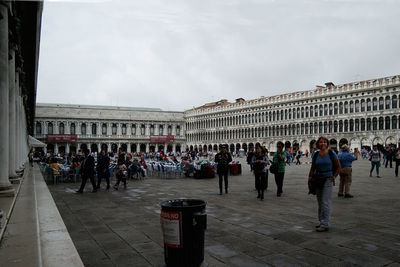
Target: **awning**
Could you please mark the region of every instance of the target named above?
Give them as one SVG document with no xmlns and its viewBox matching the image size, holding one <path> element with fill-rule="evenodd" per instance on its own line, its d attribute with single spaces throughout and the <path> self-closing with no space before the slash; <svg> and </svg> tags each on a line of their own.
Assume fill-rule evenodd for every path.
<svg viewBox="0 0 400 267">
<path fill-rule="evenodd" d="M 48 146 L 44 143 L 29 135 L 29 145 L 31 148 L 34 147 L 44 147 Z"/>
</svg>

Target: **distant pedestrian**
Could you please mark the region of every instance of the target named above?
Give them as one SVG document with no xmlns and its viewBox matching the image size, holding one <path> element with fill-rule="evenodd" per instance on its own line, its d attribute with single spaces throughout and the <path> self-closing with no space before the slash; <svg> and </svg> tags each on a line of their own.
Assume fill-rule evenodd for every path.
<svg viewBox="0 0 400 267">
<path fill-rule="evenodd" d="M 301 157 L 301 152 L 299 149 L 296 154 L 296 165 L 301 165 L 300 159 Z"/>
<path fill-rule="evenodd" d="M 273 163 L 274 163 L 278 166 L 278 170 L 274 173 L 275 177 L 275 181 L 277 186 L 277 196 L 280 197 L 283 192 L 283 183 L 285 171 L 285 162 L 286 154 L 284 150 L 283 152 L 284 145 L 280 140 L 277 144 L 277 152 L 274 153 L 273 159 Z"/>
<path fill-rule="evenodd" d="M 117 166 L 115 167 L 116 169 L 116 175 L 117 181 L 113 188 L 116 190 L 118 190 L 120 182 L 122 181 L 124 184 L 124 188 L 128 187 L 127 186 L 127 168 L 125 164 L 124 165 L 124 161 L 121 157 L 120 159 L 119 157 Z"/>
<path fill-rule="evenodd" d="M 338 157 L 341 166 L 340 177 L 340 181 L 339 188 L 338 197 L 352 198 L 354 196 L 350 194 L 350 186 L 352 182 L 352 162 L 358 159 L 350 153 L 349 148 L 347 145 L 343 145 L 342 148 L 342 153 L 339 154 Z"/>
<path fill-rule="evenodd" d="M 394 157 L 395 159 L 395 164 L 396 162 L 395 169 L 395 173 L 396 177 L 398 177 L 400 162 L 400 146 L 399 149 L 398 147 Z"/>
<path fill-rule="evenodd" d="M 94 166 L 95 164 L 93 156 L 89 155 L 89 150 L 84 148 L 83 153 L 84 153 L 84 157 L 82 165 L 80 170 L 82 178 L 80 189 L 75 192 L 80 193 L 82 194 L 88 178 L 91 182 L 93 187 L 92 193 L 97 192 L 96 186 L 94 178 Z"/>
<path fill-rule="evenodd" d="M 256 188 L 258 193 L 257 198 L 260 198 L 260 200 L 264 200 L 264 192 L 268 186 L 268 172 L 267 165 L 271 163 L 269 163 L 269 159 L 267 154 L 261 146 L 257 146 L 256 148 L 256 152 L 253 157 L 252 160 L 253 171 L 255 176 L 255 180 Z"/>
<path fill-rule="evenodd" d="M 340 163 L 337 156 L 335 152 L 329 149 L 329 140 L 324 137 L 319 137 L 316 143 L 319 150 L 320 151 L 315 153 L 312 159 L 312 163 L 309 174 L 309 184 L 314 175 L 316 175 L 319 181 L 322 181 L 321 186 L 316 188 L 316 195 L 318 203 L 318 217 L 320 224 L 316 227 L 316 231 L 321 232 L 328 231 L 330 226 L 331 200 L 331 196 L 334 182 L 340 170 Z"/>
<path fill-rule="evenodd" d="M 254 150 L 253 147 L 251 147 L 247 155 L 247 159 L 246 160 L 250 167 L 250 171 L 253 171 L 252 160 L 253 157 L 255 153 L 254 154 Z"/>
<path fill-rule="evenodd" d="M 386 157 L 387 159 L 385 164 L 385 168 L 389 167 L 388 166 L 388 163 L 390 163 L 390 168 L 394 167 L 392 166 L 393 160 L 395 153 L 395 152 L 394 148 L 390 147 L 387 147 L 386 152 Z"/>
<path fill-rule="evenodd" d="M 107 154 L 106 156 L 105 150 L 101 150 L 101 151 L 98 157 L 96 169 L 97 171 L 97 179 L 98 177 L 97 186 L 97 190 L 101 189 L 100 188 L 102 178 L 103 179 L 105 179 L 107 184 L 106 190 L 109 190 L 110 186 L 110 172 L 109 167 L 110 163 L 110 159 Z"/>
<path fill-rule="evenodd" d="M 379 175 L 380 162 L 382 157 L 382 154 L 380 150 L 378 150 L 378 146 L 376 145 L 373 146 L 373 150 L 371 150 L 369 154 L 370 158 L 369 159 L 371 162 L 370 177 L 372 177 L 372 173 L 374 169 L 375 167 L 376 169 L 377 178 L 382 178 Z"/>
<path fill-rule="evenodd" d="M 225 189 L 225 193 L 228 194 L 228 178 L 229 164 L 232 160 L 232 158 L 225 145 L 223 145 L 220 152 L 216 154 L 214 161 L 217 163 L 217 172 L 219 176 L 219 194 L 222 195 L 223 185 L 223 181 L 224 179 Z"/>
</svg>

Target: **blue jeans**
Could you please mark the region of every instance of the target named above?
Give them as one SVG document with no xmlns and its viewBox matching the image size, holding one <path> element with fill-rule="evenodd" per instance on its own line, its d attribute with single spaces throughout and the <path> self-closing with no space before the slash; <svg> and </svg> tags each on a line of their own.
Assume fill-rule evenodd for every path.
<svg viewBox="0 0 400 267">
<path fill-rule="evenodd" d="M 318 203 L 318 218 L 320 222 L 320 226 L 325 228 L 329 228 L 330 226 L 331 201 L 331 197 L 333 188 L 333 182 L 327 179 L 327 180 L 322 188 L 317 188 L 316 193 L 316 195 Z"/>
<path fill-rule="evenodd" d="M 371 175 L 373 171 L 375 166 L 376 166 L 376 172 L 378 176 L 379 174 L 380 161 L 376 162 L 371 161 L 371 166 L 370 173 Z"/>
</svg>

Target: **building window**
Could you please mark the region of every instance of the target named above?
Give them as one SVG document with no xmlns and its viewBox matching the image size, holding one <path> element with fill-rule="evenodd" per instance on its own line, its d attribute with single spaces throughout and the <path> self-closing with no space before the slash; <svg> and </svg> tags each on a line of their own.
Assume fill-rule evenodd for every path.
<svg viewBox="0 0 400 267">
<path fill-rule="evenodd" d="M 355 103 L 355 111 L 356 113 L 360 111 L 360 105 L 359 100 L 356 100 Z"/>
<path fill-rule="evenodd" d="M 42 123 L 38 122 L 36 124 L 36 133 L 37 135 L 41 135 L 42 133 L 42 129 L 41 124 Z"/>
<path fill-rule="evenodd" d="M 392 129 L 397 129 L 397 117 L 396 116 L 392 116 Z"/>
<path fill-rule="evenodd" d="M 373 130 L 377 130 L 377 119 L 378 118 L 374 117 L 372 122 L 373 126 Z"/>
<path fill-rule="evenodd" d="M 339 114 L 343 114 L 343 102 L 340 102 L 339 105 Z"/>
<path fill-rule="evenodd" d="M 127 133 L 127 128 L 126 124 L 122 124 L 122 129 L 121 127 L 122 135 L 124 135 L 124 137 Z"/>
<path fill-rule="evenodd" d="M 349 124 L 348 126 L 348 120 L 345 120 L 344 123 L 344 132 L 348 132 L 348 128 Z"/>
<path fill-rule="evenodd" d="M 338 132 L 338 122 L 336 121 L 334 121 L 334 133 Z"/>
<path fill-rule="evenodd" d="M 70 134 L 76 134 L 76 128 L 75 123 L 71 123 L 70 130 Z"/>
<path fill-rule="evenodd" d="M 373 111 L 376 111 L 377 109 L 377 98 L 373 98 Z"/>
<path fill-rule="evenodd" d="M 344 104 L 344 114 L 348 114 L 348 103 L 347 100 Z"/>
<path fill-rule="evenodd" d="M 176 135 L 179 136 L 180 136 L 180 126 L 177 126 L 176 129 Z M 264 134 L 264 128 L 263 130 L 263 136 Z"/>
<path fill-rule="evenodd" d="M 354 111 L 354 105 L 353 101 L 350 101 L 350 113 L 353 113 Z"/>
<path fill-rule="evenodd" d="M 367 120 L 367 131 L 370 131 L 372 129 L 371 126 L 371 120 L 369 117 Z"/>
<path fill-rule="evenodd" d="M 387 116 L 385 119 L 385 130 L 390 130 L 390 117 Z"/>
<path fill-rule="evenodd" d="M 360 130 L 359 127 L 359 119 L 356 119 L 355 122 L 355 131 L 359 131 Z"/>
<path fill-rule="evenodd" d="M 173 126 L 169 125 L 167 130 L 167 134 L 170 135 L 172 135 L 172 127 Z"/>
<path fill-rule="evenodd" d="M 151 125 L 150 128 L 150 135 L 154 135 L 154 125 Z"/>
<path fill-rule="evenodd" d="M 380 97 L 379 100 L 379 110 L 383 110 L 384 108 L 384 101 L 383 97 Z"/>
<path fill-rule="evenodd" d="M 48 134 L 53 134 L 53 125 L 50 121 L 48 124 Z"/>
<path fill-rule="evenodd" d="M 364 112 L 365 110 L 365 101 L 363 98 L 361 101 L 361 112 Z"/>
<path fill-rule="evenodd" d="M 336 103 L 334 103 L 334 115 L 337 115 L 338 113 L 338 104 Z"/>
<path fill-rule="evenodd" d="M 319 107 L 319 116 L 323 116 L 323 107 L 321 104 Z"/>
<path fill-rule="evenodd" d="M 117 125 L 116 124 L 112 124 L 112 135 L 117 135 Z"/>
<path fill-rule="evenodd" d="M 380 117 L 379 120 L 379 130 L 383 130 L 384 128 L 384 121 L 383 117 Z"/>
<path fill-rule="evenodd" d="M 163 125 L 160 125 L 159 128 L 159 135 L 163 135 Z"/>
<path fill-rule="evenodd" d="M 102 135 L 107 135 L 107 126 L 104 122 L 102 125 Z"/>
<path fill-rule="evenodd" d="M 131 128 L 131 133 L 132 135 L 136 135 L 136 126 L 134 123 Z"/>
<path fill-rule="evenodd" d="M 92 123 L 92 130 L 91 128 L 92 132 L 92 135 L 97 135 L 97 125 L 94 123 Z"/>
<path fill-rule="evenodd" d="M 142 136 L 145 135 L 145 125 L 143 124 L 142 123 L 141 127 L 140 131 L 141 129 L 141 134 Z"/>
<path fill-rule="evenodd" d="M 391 101 L 390 96 L 386 96 L 385 101 L 385 109 L 390 109 L 390 105 Z"/>
<path fill-rule="evenodd" d="M 81 135 L 86 135 L 86 124 L 84 123 L 82 123 L 81 128 Z"/>
<path fill-rule="evenodd" d="M 64 123 L 60 123 L 59 126 L 59 134 L 64 134 Z"/>
<path fill-rule="evenodd" d="M 361 131 L 365 131 L 365 119 L 363 119 L 365 118 L 361 119 Z"/>
</svg>

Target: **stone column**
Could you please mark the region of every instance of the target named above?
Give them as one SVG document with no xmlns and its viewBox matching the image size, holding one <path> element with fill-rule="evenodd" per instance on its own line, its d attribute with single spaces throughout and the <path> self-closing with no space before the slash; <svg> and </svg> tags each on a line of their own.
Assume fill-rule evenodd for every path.
<svg viewBox="0 0 400 267">
<path fill-rule="evenodd" d="M 131 136 L 131 125 L 133 124 L 129 123 L 126 123 L 126 136 Z"/>
<path fill-rule="evenodd" d="M 146 143 L 146 154 L 149 150 L 149 143 Z M 146 128 L 147 130 L 147 127 Z"/>
<path fill-rule="evenodd" d="M 14 195 L 14 190 L 11 185 L 8 178 L 9 178 L 9 81 L 8 66 L 9 68 L 8 59 L 8 3 L 1 2 L 0 5 L 0 120 L 2 123 L 2 127 L 0 127 L 0 196 L 7 196 Z"/>
<path fill-rule="evenodd" d="M 158 152 L 159 149 L 158 144 L 157 142 L 155 145 L 155 152 Z"/>
<path fill-rule="evenodd" d="M 17 171 L 22 171 L 24 168 L 24 139 L 24 135 L 26 131 L 25 124 L 24 125 L 25 117 L 25 113 L 23 107 L 23 101 L 21 95 L 21 91 L 17 97 L 17 122 L 18 120 L 17 129 L 17 137 L 18 143 L 17 141 L 16 147 L 17 155 L 16 153 L 17 163 L 17 167 L 18 165 Z"/>
<path fill-rule="evenodd" d="M 57 155 L 58 153 L 58 143 L 55 143 L 54 146 L 54 154 Z"/>
<path fill-rule="evenodd" d="M 112 128 L 111 130 L 112 126 L 112 123 L 106 123 L 107 127 L 107 135 L 110 136 L 112 135 Z"/>
<path fill-rule="evenodd" d="M 140 153 L 140 143 L 137 143 L 136 148 L 136 152 L 139 153 Z"/>
<path fill-rule="evenodd" d="M 174 125 L 176 124 L 172 125 L 172 135 L 175 136 L 176 134 L 176 125 Z"/>
<path fill-rule="evenodd" d="M 154 135 L 159 135 L 159 124 L 155 124 L 154 133 Z"/>
<path fill-rule="evenodd" d="M 128 141 L 127 146 L 127 153 L 131 153 L 131 145 Z"/>
<path fill-rule="evenodd" d="M 175 153 L 176 153 L 176 143 L 173 143 L 172 151 Z"/>
<path fill-rule="evenodd" d="M 71 122 L 70 121 L 66 121 L 65 124 L 65 134 L 71 134 L 70 128 Z"/>
<path fill-rule="evenodd" d="M 165 154 L 167 150 L 167 145 L 169 144 L 165 143 L 164 144 L 164 149 L 163 150 L 164 154 Z"/>
<path fill-rule="evenodd" d="M 70 144 L 68 143 L 66 143 L 65 152 L 67 154 L 71 153 L 70 152 Z"/>
<path fill-rule="evenodd" d="M 149 136 L 150 134 L 150 125 L 146 124 L 145 127 L 145 136 Z"/>
<path fill-rule="evenodd" d="M 122 135 L 121 131 L 122 127 L 122 124 L 120 123 L 116 123 L 117 127 L 117 136 L 121 136 Z"/>
<path fill-rule="evenodd" d="M 11 59 L 9 61 L 9 177 L 13 178 L 17 177 L 15 165 L 16 159 L 16 152 L 15 147 L 17 142 L 16 135 L 16 123 L 15 125 L 16 117 L 16 97 L 15 78 L 15 49 L 10 47 L 10 51 L 9 51 Z"/>
</svg>

